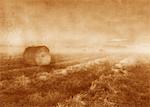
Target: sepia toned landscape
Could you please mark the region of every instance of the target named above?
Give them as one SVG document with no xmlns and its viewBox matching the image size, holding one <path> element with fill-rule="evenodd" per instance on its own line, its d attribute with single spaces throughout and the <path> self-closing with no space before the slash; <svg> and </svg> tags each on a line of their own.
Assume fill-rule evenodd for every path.
<svg viewBox="0 0 150 107">
<path fill-rule="evenodd" d="M 0 107 L 150 107 L 150 29 L 150 0 L 0 0 Z"/>
</svg>

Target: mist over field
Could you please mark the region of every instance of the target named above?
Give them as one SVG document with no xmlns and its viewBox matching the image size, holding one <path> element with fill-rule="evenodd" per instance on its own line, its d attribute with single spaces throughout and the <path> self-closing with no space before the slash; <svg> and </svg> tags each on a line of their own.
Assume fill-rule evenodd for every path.
<svg viewBox="0 0 150 107">
<path fill-rule="evenodd" d="M 150 28 L 150 0 L 0 0 L 0 107 L 150 107 Z"/>
<path fill-rule="evenodd" d="M 1 0 L 0 3 L 0 45 L 4 45 L 23 46 L 44 44 L 48 46 L 52 49 L 59 50 L 72 50 L 70 51 L 76 50 L 81 51 L 81 48 L 85 49 L 94 50 L 101 48 L 101 47 L 112 39 L 127 39 L 128 45 L 135 45 L 144 43 L 149 44 L 150 36 L 149 38 L 150 30 L 150 1 L 148 0 Z"/>
</svg>

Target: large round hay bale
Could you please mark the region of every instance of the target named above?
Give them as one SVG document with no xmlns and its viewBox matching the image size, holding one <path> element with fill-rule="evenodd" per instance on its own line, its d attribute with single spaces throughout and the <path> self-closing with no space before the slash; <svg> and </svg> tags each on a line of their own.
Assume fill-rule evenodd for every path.
<svg viewBox="0 0 150 107">
<path fill-rule="evenodd" d="M 49 50 L 46 46 L 33 46 L 31 47 L 27 47 L 24 52 L 23 55 L 24 61 L 26 64 L 33 65 L 46 65 L 50 64 L 51 60 L 51 56 Z"/>
</svg>

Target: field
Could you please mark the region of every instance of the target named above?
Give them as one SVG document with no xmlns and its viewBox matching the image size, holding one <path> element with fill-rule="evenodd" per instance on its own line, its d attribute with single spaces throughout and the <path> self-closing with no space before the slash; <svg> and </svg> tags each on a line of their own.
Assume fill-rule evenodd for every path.
<svg viewBox="0 0 150 107">
<path fill-rule="evenodd" d="M 25 65 L 22 60 L 21 56 L 15 56 L 13 57 L 9 56 L 1 55 L 0 60 L 0 107 L 150 107 L 150 57 L 145 55 L 138 55 L 135 57 L 132 55 L 97 55 L 93 54 L 87 55 L 67 55 L 55 54 L 52 56 L 53 62 L 48 66 L 33 66 Z"/>
</svg>

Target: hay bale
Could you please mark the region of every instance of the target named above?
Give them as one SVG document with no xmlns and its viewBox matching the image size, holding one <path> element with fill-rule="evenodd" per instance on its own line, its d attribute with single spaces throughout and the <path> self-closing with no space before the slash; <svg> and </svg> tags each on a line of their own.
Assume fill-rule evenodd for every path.
<svg viewBox="0 0 150 107">
<path fill-rule="evenodd" d="M 45 46 L 34 46 L 30 47 L 27 47 L 24 52 L 23 55 L 24 61 L 26 64 L 33 65 L 46 65 L 50 64 L 51 60 L 51 56 L 49 52 L 49 49 Z"/>
</svg>

